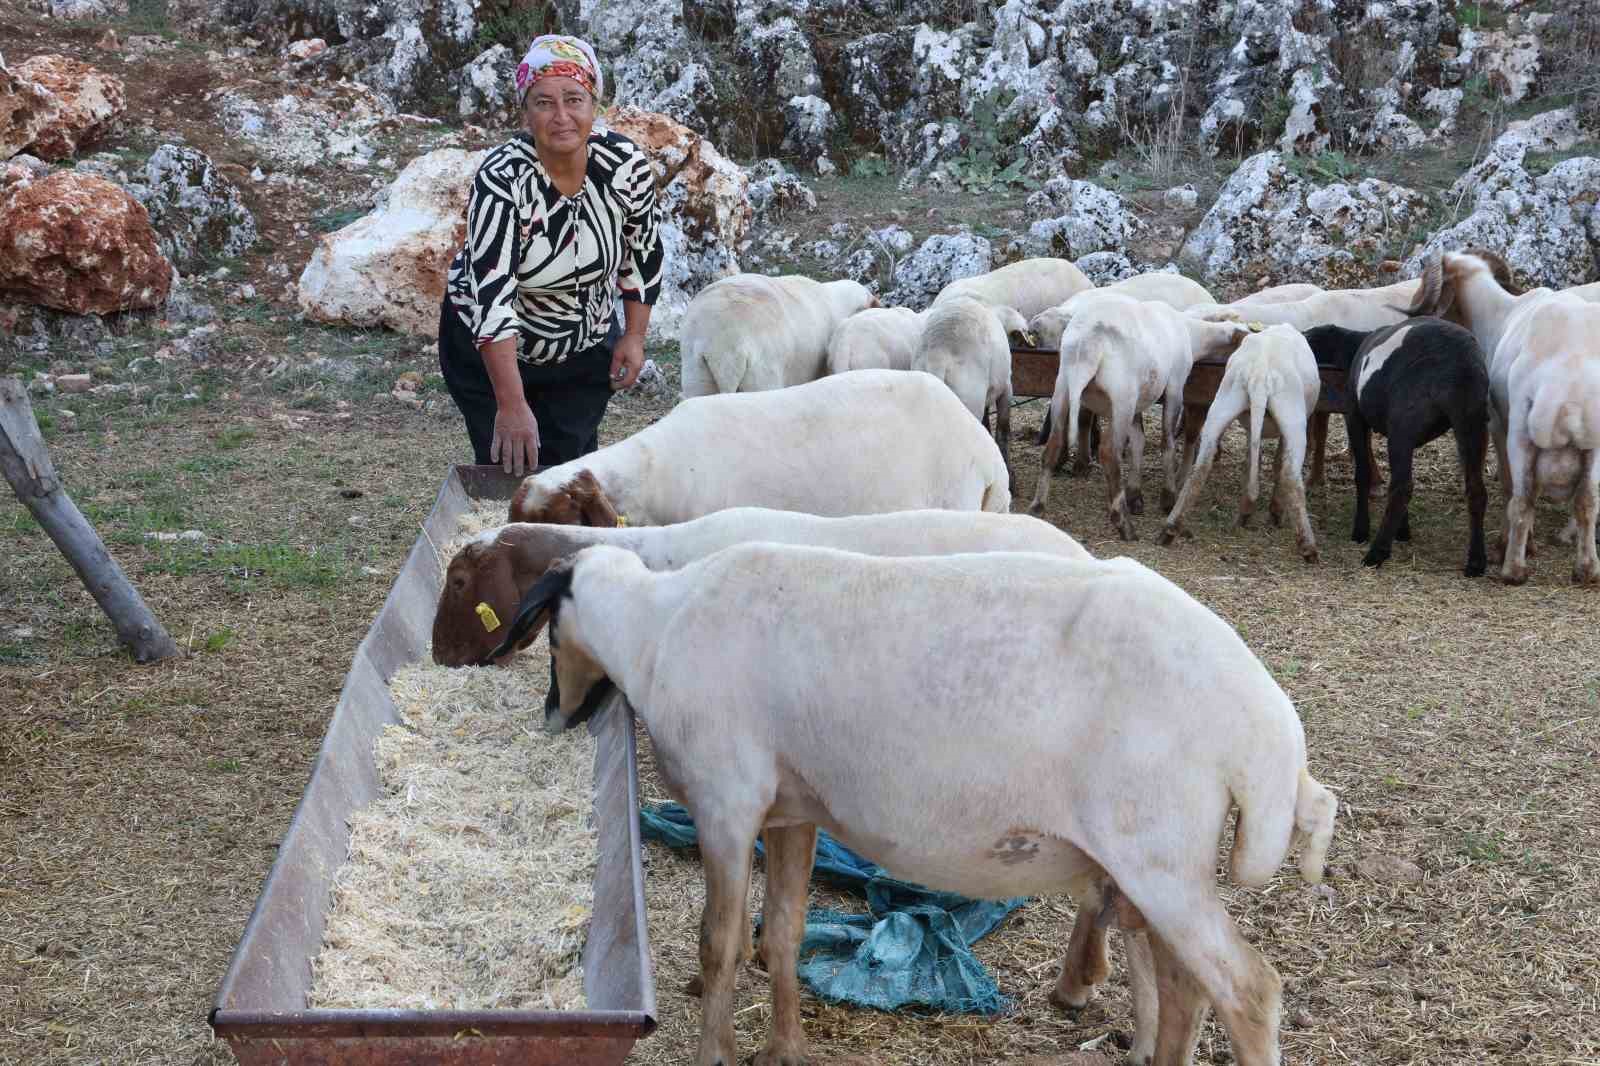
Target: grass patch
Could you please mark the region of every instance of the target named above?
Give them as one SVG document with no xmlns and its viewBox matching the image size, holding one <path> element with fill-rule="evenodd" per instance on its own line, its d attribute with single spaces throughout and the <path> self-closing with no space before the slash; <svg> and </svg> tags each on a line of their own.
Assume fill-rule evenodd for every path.
<svg viewBox="0 0 1600 1066">
<path fill-rule="evenodd" d="M 325 590 L 339 582 L 352 570 L 341 549 L 335 546 L 306 548 L 283 542 L 256 544 L 225 544 L 214 547 L 184 543 L 161 545 L 157 557 L 146 565 L 145 572 L 184 578 L 205 575 L 220 576 L 231 591 L 244 592 L 262 586 L 283 589 Z"/>
<path fill-rule="evenodd" d="M 331 210 L 315 216 L 310 221 L 311 228 L 322 233 L 326 233 L 341 229 L 370 213 L 370 208 L 352 206 Z"/>
</svg>

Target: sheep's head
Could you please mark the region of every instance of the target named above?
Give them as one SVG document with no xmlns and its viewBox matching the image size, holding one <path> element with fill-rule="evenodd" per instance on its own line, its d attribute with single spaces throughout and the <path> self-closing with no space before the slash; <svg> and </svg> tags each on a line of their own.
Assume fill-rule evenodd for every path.
<svg viewBox="0 0 1600 1066">
<path fill-rule="evenodd" d="M 1034 337 L 1034 342 L 1037 346 L 1050 349 L 1060 348 L 1061 339 L 1070 320 L 1070 314 L 1061 307 L 1053 307 L 1040 312 L 1028 324 L 1028 328 Z"/>
<path fill-rule="evenodd" d="M 537 475 L 524 480 L 512 498 L 509 509 L 509 519 L 514 522 L 610 527 L 618 525 L 618 514 L 592 473 L 585 469 L 555 490 L 538 484 Z"/>
<path fill-rule="evenodd" d="M 1303 336 L 1311 348 L 1318 365 L 1348 370 L 1361 345 L 1369 335 L 1368 332 L 1351 330 L 1335 325 L 1321 325 L 1305 331 Z"/>
<path fill-rule="evenodd" d="M 522 598 L 500 644 L 485 657 L 484 663 L 496 660 L 522 646 L 546 623 L 550 627 L 549 642 L 555 667 L 555 682 L 546 697 L 545 732 L 558 733 L 582 723 L 592 716 L 615 688 L 602 667 L 589 652 L 572 625 L 563 626 L 562 609 L 564 603 L 572 600 L 577 556 L 571 556 L 557 561 L 539 578 Z"/>
<path fill-rule="evenodd" d="M 1509 266 L 1501 256 L 1489 250 L 1475 247 L 1458 253 L 1437 252 L 1425 261 L 1416 297 L 1409 307 L 1396 309 L 1410 317 L 1426 315 L 1442 318 L 1470 328 L 1467 318 L 1467 310 L 1458 303 L 1458 295 L 1462 286 L 1476 276 L 1488 275 L 1509 295 L 1520 295 L 1522 290 L 1515 283 Z"/>
<path fill-rule="evenodd" d="M 433 661 L 446 667 L 461 667 L 481 662 L 500 643 L 507 632 L 506 624 L 515 616 L 520 598 L 557 560 L 574 549 L 569 537 L 553 537 L 537 528 L 508 525 L 468 542 L 448 564 L 431 633 Z M 531 643 L 539 631 L 536 627 L 501 659 Z"/>
</svg>

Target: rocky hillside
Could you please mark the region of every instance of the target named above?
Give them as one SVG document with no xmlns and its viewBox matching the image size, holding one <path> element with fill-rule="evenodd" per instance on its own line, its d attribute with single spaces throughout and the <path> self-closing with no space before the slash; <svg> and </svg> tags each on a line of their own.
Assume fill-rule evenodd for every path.
<svg viewBox="0 0 1600 1066">
<path fill-rule="evenodd" d="M 948 279 L 1037 253 L 1070 257 L 1101 281 L 1148 269 L 1181 269 L 1227 298 L 1272 281 L 1364 286 L 1412 270 L 1428 249 L 1479 244 L 1504 252 L 1525 281 L 1562 286 L 1600 277 L 1600 76 L 1590 58 L 1600 46 L 1600 11 L 1584 0 L 1463 4 L 1450 0 L 1058 0 L 980 4 L 965 0 L 689 0 L 668 4 L 628 0 L 0 0 L 0 367 L 67 337 L 96 342 L 128 315 L 225 330 L 241 308 L 429 338 L 472 167 L 509 126 L 510 73 L 531 34 L 553 28 L 588 36 L 602 55 L 615 105 L 605 120 L 646 145 L 657 165 L 667 211 L 670 273 L 655 340 L 670 341 L 686 300 L 711 279 L 742 268 L 858 277 L 895 303 L 921 306 Z"/>
</svg>

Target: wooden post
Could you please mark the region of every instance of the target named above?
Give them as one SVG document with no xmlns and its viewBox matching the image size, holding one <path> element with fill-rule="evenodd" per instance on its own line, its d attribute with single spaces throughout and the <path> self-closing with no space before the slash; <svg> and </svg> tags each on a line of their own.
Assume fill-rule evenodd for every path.
<svg viewBox="0 0 1600 1066">
<path fill-rule="evenodd" d="M 0 469 L 16 494 L 76 570 L 82 582 L 113 623 L 120 638 L 137 662 L 151 662 L 177 655 L 178 648 L 105 548 L 101 539 L 64 490 L 49 459 L 26 392 L 19 377 L 0 378 Z"/>
</svg>

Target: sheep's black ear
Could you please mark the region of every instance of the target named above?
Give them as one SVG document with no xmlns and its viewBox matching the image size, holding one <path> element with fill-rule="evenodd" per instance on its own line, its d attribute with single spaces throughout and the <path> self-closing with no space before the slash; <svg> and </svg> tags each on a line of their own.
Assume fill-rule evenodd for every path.
<svg viewBox="0 0 1600 1066">
<path fill-rule="evenodd" d="M 575 557 L 557 560 L 535 583 L 522 598 L 502 642 L 481 661 L 479 665 L 487 665 L 514 650 L 520 641 L 536 628 L 543 614 L 548 611 L 553 622 L 561 598 L 571 596 Z"/>
</svg>

